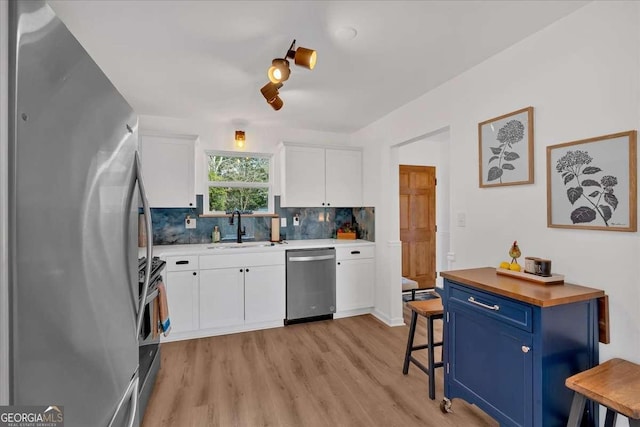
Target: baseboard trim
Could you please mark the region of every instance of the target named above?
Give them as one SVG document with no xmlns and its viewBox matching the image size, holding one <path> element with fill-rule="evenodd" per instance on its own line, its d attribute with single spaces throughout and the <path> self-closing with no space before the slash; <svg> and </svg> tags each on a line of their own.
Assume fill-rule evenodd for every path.
<svg viewBox="0 0 640 427">
<path fill-rule="evenodd" d="M 256 323 L 239 325 L 217 328 L 210 328 L 193 331 L 172 333 L 167 337 L 161 337 L 161 343 L 178 341 L 203 338 L 214 336 L 226 335 L 231 334 L 280 327 L 284 327 L 284 319 L 279 321 L 273 321 Z"/>
<path fill-rule="evenodd" d="M 339 311 L 334 314 L 334 319 L 343 318 L 361 315 L 367 314 L 371 314 L 374 310 L 373 307 L 368 307 L 366 308 L 355 309 Z"/>
<path fill-rule="evenodd" d="M 385 314 L 376 309 L 371 314 L 379 320 L 387 325 L 391 327 L 404 326 L 405 326 L 404 320 L 402 317 L 398 318 L 391 318 Z"/>
</svg>

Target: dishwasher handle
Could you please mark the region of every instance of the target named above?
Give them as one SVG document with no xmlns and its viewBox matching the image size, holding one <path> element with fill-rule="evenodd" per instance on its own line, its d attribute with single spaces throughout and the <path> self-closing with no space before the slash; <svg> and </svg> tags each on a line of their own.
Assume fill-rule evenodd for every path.
<svg viewBox="0 0 640 427">
<path fill-rule="evenodd" d="M 288 258 L 288 261 L 293 262 L 308 262 L 313 261 L 330 260 L 335 259 L 335 255 L 321 255 L 319 256 L 308 256 L 292 257 Z"/>
</svg>

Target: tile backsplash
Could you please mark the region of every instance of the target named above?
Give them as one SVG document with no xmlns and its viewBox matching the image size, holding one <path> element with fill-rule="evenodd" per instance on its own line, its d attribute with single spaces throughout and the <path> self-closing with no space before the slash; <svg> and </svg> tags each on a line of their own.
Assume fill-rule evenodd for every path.
<svg viewBox="0 0 640 427">
<path fill-rule="evenodd" d="M 337 230 L 345 224 L 350 224 L 357 229 L 357 238 L 371 241 L 375 241 L 375 211 L 373 207 L 342 208 L 280 208 L 280 196 L 275 196 L 275 214 L 281 218 L 286 218 L 287 227 L 280 227 L 280 235 L 282 240 L 297 240 L 335 238 Z M 237 223 L 229 225 L 229 217 L 198 217 L 199 205 L 198 208 L 151 208 L 154 245 L 191 244 L 212 243 L 211 236 L 215 225 L 220 229 L 222 241 L 232 242 L 236 240 Z M 247 217 L 242 217 L 242 226 L 247 230 L 242 241 L 269 241 L 271 236 L 271 217 Z M 185 229 L 185 219 L 188 215 L 196 219 L 196 229 Z M 296 215 L 299 219 L 299 226 L 293 226 L 293 220 Z"/>
</svg>

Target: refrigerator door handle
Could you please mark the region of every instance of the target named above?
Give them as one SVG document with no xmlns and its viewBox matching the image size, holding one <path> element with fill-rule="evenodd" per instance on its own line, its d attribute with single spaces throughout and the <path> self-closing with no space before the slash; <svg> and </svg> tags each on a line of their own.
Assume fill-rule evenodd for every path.
<svg viewBox="0 0 640 427">
<path fill-rule="evenodd" d="M 142 291 L 141 293 L 142 297 L 138 308 L 136 328 L 136 336 L 139 336 L 141 330 L 143 319 L 145 302 L 149 287 L 152 260 L 153 256 L 152 249 L 153 241 L 150 206 L 147 198 L 142 176 L 142 171 L 141 162 L 137 150 L 135 154 L 136 178 L 142 201 L 145 221 L 146 235 L 147 240 L 146 245 L 146 252 L 147 262 L 145 268 L 145 277 Z"/>
<path fill-rule="evenodd" d="M 138 410 L 138 398 L 139 378 L 137 370 L 120 400 L 108 425 L 108 427 L 114 427 L 113 423 L 116 421 L 117 416 L 125 403 L 130 400 L 132 404 L 128 420 L 126 425 L 129 427 L 133 427 L 136 417 Z"/>
</svg>

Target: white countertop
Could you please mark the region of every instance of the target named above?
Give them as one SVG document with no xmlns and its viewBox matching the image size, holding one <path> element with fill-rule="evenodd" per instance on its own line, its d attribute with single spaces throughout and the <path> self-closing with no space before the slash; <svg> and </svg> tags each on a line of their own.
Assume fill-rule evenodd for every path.
<svg viewBox="0 0 640 427">
<path fill-rule="evenodd" d="M 240 244 L 234 243 L 218 243 L 198 244 L 176 245 L 157 245 L 153 247 L 153 255 L 163 257 L 170 256 L 193 255 L 239 254 L 246 253 L 283 251 L 294 249 L 305 249 L 327 247 L 336 247 L 344 246 L 348 247 L 363 246 L 374 246 L 376 243 L 364 240 L 326 239 L 312 239 L 308 240 L 296 240 L 284 241 L 287 243 L 275 243 L 272 247 L 269 242 L 248 242 Z M 139 256 L 146 256 L 146 248 L 139 248 Z"/>
</svg>

